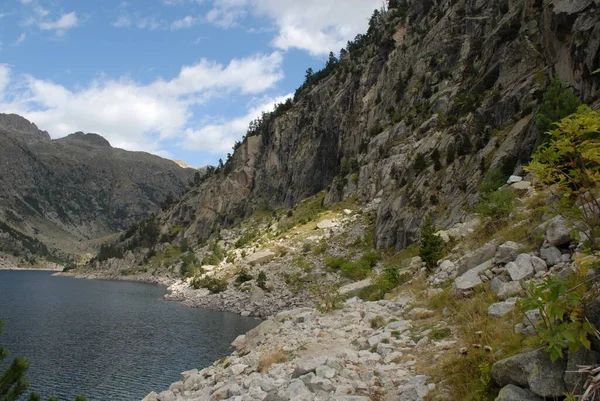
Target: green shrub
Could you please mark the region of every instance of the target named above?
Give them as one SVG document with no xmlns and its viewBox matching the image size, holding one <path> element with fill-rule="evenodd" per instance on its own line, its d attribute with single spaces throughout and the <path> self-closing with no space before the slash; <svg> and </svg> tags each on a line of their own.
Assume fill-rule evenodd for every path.
<svg viewBox="0 0 600 401">
<path fill-rule="evenodd" d="M 507 176 L 503 173 L 501 169 L 492 169 L 487 171 L 480 185 L 479 190 L 482 193 L 489 193 L 497 190 L 507 182 Z"/>
<path fill-rule="evenodd" d="M 543 102 L 538 112 L 537 123 L 538 132 L 542 137 L 547 138 L 546 133 L 554 128 L 555 123 L 575 112 L 581 103 L 579 99 L 573 94 L 572 90 L 562 83 L 558 77 L 554 77 L 550 85 L 546 90 L 543 96 Z"/>
<path fill-rule="evenodd" d="M 253 280 L 253 276 L 249 273 L 247 269 L 241 269 L 238 273 L 236 277 L 235 284 L 238 286 L 246 282 Z"/>
<path fill-rule="evenodd" d="M 211 254 L 204 257 L 202 261 L 203 266 L 204 265 L 217 265 L 223 261 L 225 257 L 224 251 L 223 250 L 219 245 L 218 243 L 215 243 L 212 248 L 211 250 Z"/>
<path fill-rule="evenodd" d="M 242 248 L 253 240 L 258 236 L 258 232 L 251 230 L 252 231 L 248 231 L 244 232 L 242 236 L 236 241 L 235 246 L 237 248 Z"/>
<path fill-rule="evenodd" d="M 434 224 L 432 217 L 429 214 L 425 219 L 420 231 L 420 240 L 419 255 L 426 264 L 429 271 L 433 270 L 436 266 L 443 253 L 445 244 L 442 238 L 434 233 L 438 231 Z"/>
<path fill-rule="evenodd" d="M 256 281 L 257 286 L 262 289 L 264 290 L 268 289 L 266 287 L 267 277 L 263 270 L 258 273 L 258 275 Z"/>
<path fill-rule="evenodd" d="M 380 259 L 380 255 L 376 252 L 370 252 L 365 254 L 357 260 L 353 261 L 349 261 L 344 258 L 326 258 L 325 262 L 331 269 L 338 270 L 341 275 L 352 280 L 360 280 L 365 279 Z"/>
<path fill-rule="evenodd" d="M 515 192 L 512 188 L 503 188 L 503 189 L 493 192 L 481 195 L 481 199 L 475 211 L 485 217 L 489 217 L 499 219 L 508 217 L 514 208 L 514 202 L 516 197 Z"/>
<path fill-rule="evenodd" d="M 227 288 L 227 281 L 224 279 L 219 279 L 212 277 L 195 277 L 191 282 L 192 287 L 196 289 L 203 288 L 207 289 L 213 293 L 219 293 L 225 291 Z"/>
</svg>

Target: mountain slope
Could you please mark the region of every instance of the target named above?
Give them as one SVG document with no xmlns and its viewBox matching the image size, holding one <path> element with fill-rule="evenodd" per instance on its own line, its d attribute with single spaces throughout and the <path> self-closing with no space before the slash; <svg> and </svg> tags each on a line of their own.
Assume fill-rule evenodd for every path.
<svg viewBox="0 0 600 401">
<path fill-rule="evenodd" d="M 575 89 L 580 98 L 589 103 L 596 101 L 600 78 L 592 73 L 599 66 L 600 18 L 597 4 L 590 0 L 571 1 L 501 0 L 457 1 L 403 1 L 398 8 L 373 15 L 368 32 L 351 42 L 339 61 L 332 59 L 323 70 L 311 76 L 297 92 L 294 100 L 281 105 L 252 124 L 246 137 L 225 165 L 215 170 L 160 217 L 163 233 L 175 229 L 180 240 L 203 241 L 257 210 L 290 206 L 322 190 L 327 189 L 326 204 L 352 197 L 378 205 L 375 226 L 375 247 L 401 250 L 414 242 L 423 216 L 430 212 L 436 216 L 438 225 L 448 227 L 468 215 L 478 200 L 478 187 L 486 171 L 499 170 L 506 176 L 519 173 L 539 140 L 535 119 L 544 92 L 554 75 Z M 116 247 L 132 248 L 124 242 Z"/>
<path fill-rule="evenodd" d="M 175 196 L 182 194 L 188 182 L 194 174 L 194 170 L 181 168 L 173 162 L 142 152 L 130 152 L 113 148 L 101 135 L 77 133 L 55 140 L 50 140 L 48 133 L 39 131 L 36 126 L 19 116 L 0 114 L 0 162 L 3 166 L 3 172 L 0 176 L 0 198 L 3 238 L 1 250 L 11 253 L 32 256 L 35 250 L 23 245 L 23 238 L 16 239 L 13 230 L 40 241 L 48 247 L 55 248 L 66 253 L 77 253 L 89 250 L 88 242 L 123 230 L 153 212 L 157 212 L 169 193 Z"/>
</svg>

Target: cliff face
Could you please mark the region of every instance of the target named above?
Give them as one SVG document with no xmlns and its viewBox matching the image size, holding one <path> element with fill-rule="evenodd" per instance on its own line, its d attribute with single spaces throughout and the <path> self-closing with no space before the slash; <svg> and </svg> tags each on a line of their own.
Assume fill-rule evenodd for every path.
<svg viewBox="0 0 600 401">
<path fill-rule="evenodd" d="M 542 96 L 552 77 L 557 76 L 587 102 L 596 102 L 600 78 L 592 73 L 599 67 L 600 13 L 597 0 L 528 0 L 418 1 L 414 0 L 372 18 L 368 34 L 357 37 L 342 59 L 314 76 L 297 92 L 293 103 L 282 105 L 256 123 L 224 167 L 209 175 L 162 216 L 163 232 L 176 226 L 184 228 L 181 235 L 193 240 L 206 240 L 216 229 L 267 205 L 271 207 L 288 207 L 324 189 L 328 191 L 325 202 L 332 203 L 351 197 L 377 205 L 375 245 L 379 248 L 403 248 L 413 242 L 424 214 L 433 212 L 439 226 L 446 227 L 464 218 L 478 199 L 478 187 L 486 170 L 499 169 L 507 175 L 521 172 L 537 142 L 536 115 Z"/>
<path fill-rule="evenodd" d="M 126 151 L 112 148 L 108 142 L 99 135 L 78 133 L 56 140 L 50 140 L 48 133 L 39 131 L 35 125 L 19 116 L 0 114 L 0 162 L 3 167 L 0 176 L 0 196 L 2 232 L 2 251 L 31 256 L 37 250 L 25 244 L 34 238 L 49 247 L 70 253 L 76 253 L 88 250 L 90 241 L 118 232 L 157 211 L 170 193 L 176 196 L 182 194 L 195 170 L 181 168 L 173 162 L 146 153 Z"/>
</svg>

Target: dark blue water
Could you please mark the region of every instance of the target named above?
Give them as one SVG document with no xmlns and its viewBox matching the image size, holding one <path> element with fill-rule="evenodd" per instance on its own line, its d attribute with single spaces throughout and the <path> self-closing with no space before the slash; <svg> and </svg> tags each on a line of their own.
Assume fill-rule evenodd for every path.
<svg viewBox="0 0 600 401">
<path fill-rule="evenodd" d="M 163 301 L 164 287 L 144 283 L 86 280 L 63 277 L 53 277 L 47 272 L 25 271 L 0 271 L 0 319 L 6 323 L 0 339 L 0 344 L 11 351 L 11 356 L 25 356 L 31 360 L 28 376 L 32 390 L 41 393 L 44 399 L 52 395 L 64 400 L 72 400 L 76 394 L 85 394 L 89 401 L 124 401 L 139 400 L 152 390 L 161 391 L 178 379 L 180 371 L 204 367 L 229 353 L 230 344 L 236 336 L 255 327 L 259 321 L 229 313 L 183 308 L 177 303 Z"/>
</svg>

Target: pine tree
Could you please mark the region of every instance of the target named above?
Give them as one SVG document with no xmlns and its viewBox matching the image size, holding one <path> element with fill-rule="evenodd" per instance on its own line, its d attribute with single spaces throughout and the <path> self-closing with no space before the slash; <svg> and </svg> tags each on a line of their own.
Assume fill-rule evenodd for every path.
<svg viewBox="0 0 600 401">
<path fill-rule="evenodd" d="M 429 214 L 425 219 L 420 231 L 420 240 L 419 255 L 426 264 L 429 271 L 433 270 L 435 268 L 438 261 L 442 256 L 444 246 L 444 242 L 442 238 L 435 234 L 437 231 L 432 218 Z"/>
</svg>

